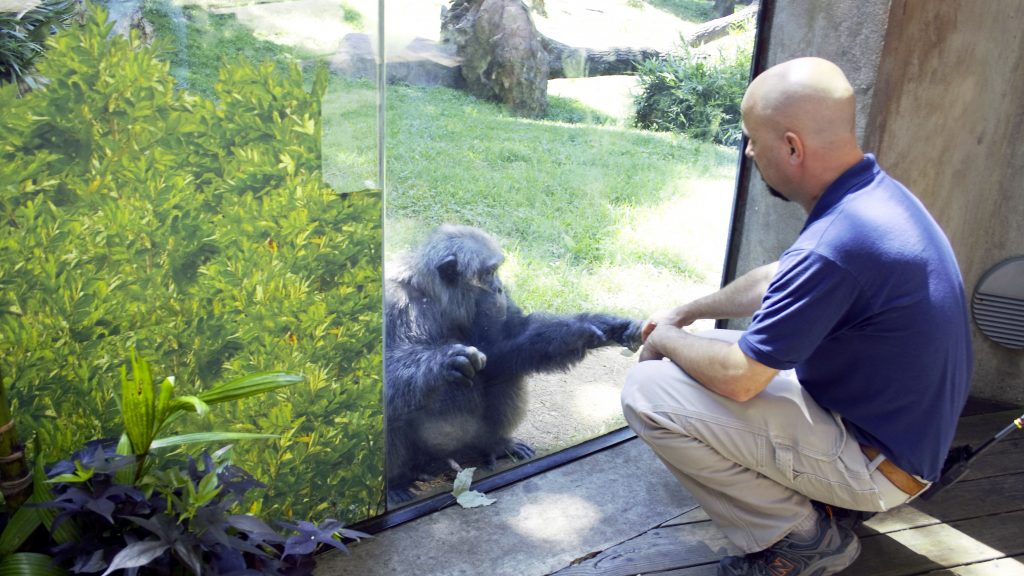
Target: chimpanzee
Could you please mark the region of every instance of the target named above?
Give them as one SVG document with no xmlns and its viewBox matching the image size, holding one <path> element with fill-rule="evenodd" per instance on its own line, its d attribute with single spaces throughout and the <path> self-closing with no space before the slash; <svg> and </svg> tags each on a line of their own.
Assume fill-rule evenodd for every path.
<svg viewBox="0 0 1024 576">
<path fill-rule="evenodd" d="M 459 462 L 482 462 L 491 465 L 503 455 L 522 460 L 535 454 L 531 447 L 510 437 L 525 415 L 526 402 L 525 377 L 531 373 L 564 370 L 583 359 L 589 349 L 616 343 L 634 349 L 639 346 L 639 322 L 609 315 L 585 313 L 565 316 L 538 313 L 524 314 L 505 292 L 497 272 L 505 257 L 495 239 L 477 227 L 447 225 L 438 227 L 419 250 L 405 255 L 388 274 L 385 286 L 385 397 L 388 499 L 392 505 L 412 498 L 411 483 Z"/>
</svg>

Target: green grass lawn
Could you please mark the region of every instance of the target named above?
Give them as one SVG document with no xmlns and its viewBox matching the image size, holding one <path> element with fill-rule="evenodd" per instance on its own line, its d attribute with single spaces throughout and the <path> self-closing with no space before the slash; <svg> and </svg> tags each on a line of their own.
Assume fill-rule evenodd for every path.
<svg viewBox="0 0 1024 576">
<path fill-rule="evenodd" d="M 710 290 L 718 286 L 730 209 L 737 151 L 671 134 L 646 132 L 612 125 L 600 113 L 588 114 L 575 103 L 554 101 L 553 116 L 590 117 L 594 123 L 526 120 L 507 115 L 499 106 L 480 101 L 452 89 L 390 86 L 387 93 L 386 176 L 387 180 L 386 251 L 390 254 L 408 248 L 441 222 L 475 225 L 490 231 L 503 243 L 509 259 L 501 272 L 512 294 L 525 309 L 559 312 L 596 308 L 640 317 L 678 300 L 683 287 L 698 285 Z M 372 85 L 335 78 L 324 105 L 324 169 L 328 183 L 343 189 L 359 185 L 362 180 L 373 179 L 375 97 Z"/>
</svg>

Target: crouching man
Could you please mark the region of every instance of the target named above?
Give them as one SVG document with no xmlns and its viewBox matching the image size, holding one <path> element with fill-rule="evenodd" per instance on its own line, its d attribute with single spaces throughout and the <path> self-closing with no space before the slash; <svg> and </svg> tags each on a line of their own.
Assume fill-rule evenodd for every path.
<svg viewBox="0 0 1024 576">
<path fill-rule="evenodd" d="M 627 422 L 703 507 L 713 522 L 745 555 L 722 558 L 719 575 L 826 575 L 841 571 L 855 560 L 861 548 L 850 523 L 836 520 L 851 511 L 881 512 L 908 502 L 937 480 L 968 393 L 972 354 L 962 278 L 948 239 L 920 202 L 860 149 L 856 139 L 854 91 L 839 67 L 819 58 L 800 58 L 772 67 L 752 81 L 742 102 L 743 129 L 749 141 L 745 150 L 774 196 L 800 204 L 808 215 L 797 241 L 774 263 L 755 269 L 711 295 L 652 316 L 644 326 L 641 362 L 629 372 L 621 398 Z M 696 320 L 752 316 L 751 325 L 743 332 L 718 330 L 694 335 L 681 329 Z"/>
</svg>

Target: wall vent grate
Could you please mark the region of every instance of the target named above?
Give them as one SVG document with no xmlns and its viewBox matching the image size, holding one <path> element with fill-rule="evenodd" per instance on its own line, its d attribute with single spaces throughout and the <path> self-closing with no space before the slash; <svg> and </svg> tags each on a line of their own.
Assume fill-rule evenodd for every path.
<svg viewBox="0 0 1024 576">
<path fill-rule="evenodd" d="M 972 300 L 972 312 L 976 325 L 987 337 L 1004 346 L 1017 349 L 1024 348 L 1024 257 L 1014 257 L 999 263 L 984 274 L 976 287 Z"/>
</svg>

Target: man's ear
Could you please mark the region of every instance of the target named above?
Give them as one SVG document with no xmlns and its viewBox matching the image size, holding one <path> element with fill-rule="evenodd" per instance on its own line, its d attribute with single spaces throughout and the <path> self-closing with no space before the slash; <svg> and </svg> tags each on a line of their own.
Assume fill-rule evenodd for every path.
<svg viewBox="0 0 1024 576">
<path fill-rule="evenodd" d="M 444 259 L 436 268 L 441 279 L 448 285 L 454 285 L 458 283 L 459 277 L 458 262 L 455 256 L 453 255 Z"/>
<path fill-rule="evenodd" d="M 786 132 L 784 136 L 785 145 L 788 147 L 788 153 L 789 163 L 794 165 L 802 162 L 804 155 L 804 147 L 802 141 L 798 135 L 792 132 Z"/>
</svg>

